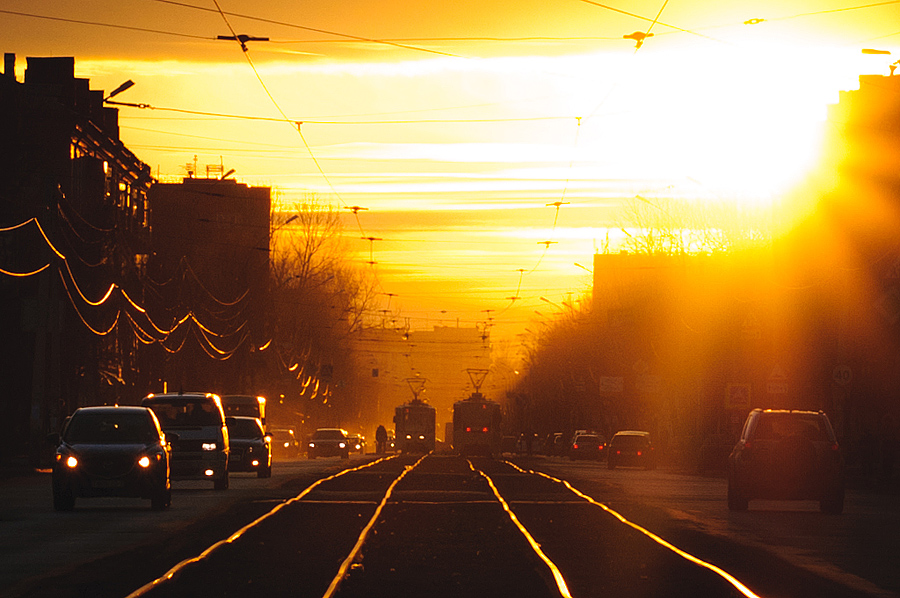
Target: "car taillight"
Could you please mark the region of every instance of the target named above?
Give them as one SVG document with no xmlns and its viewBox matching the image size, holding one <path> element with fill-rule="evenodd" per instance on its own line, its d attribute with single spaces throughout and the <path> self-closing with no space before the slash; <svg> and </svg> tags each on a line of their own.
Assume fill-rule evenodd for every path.
<svg viewBox="0 0 900 598">
<path fill-rule="evenodd" d="M 638 450 L 636 454 L 640 457 L 643 454 L 641 450 Z"/>
<path fill-rule="evenodd" d="M 484 427 L 482 430 L 483 433 L 487 433 L 489 431 L 488 427 Z"/>
<path fill-rule="evenodd" d="M 577 450 L 578 449 L 578 445 L 576 444 L 574 444 L 573 446 L 574 447 L 572 448 Z"/>
<path fill-rule="evenodd" d="M 466 432 L 471 432 L 472 430 L 472 428 L 470 427 L 466 427 Z"/>
</svg>

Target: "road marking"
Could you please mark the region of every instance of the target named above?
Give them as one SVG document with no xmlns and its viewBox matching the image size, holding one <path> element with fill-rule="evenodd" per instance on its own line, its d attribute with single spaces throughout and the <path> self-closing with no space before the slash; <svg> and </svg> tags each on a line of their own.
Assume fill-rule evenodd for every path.
<svg viewBox="0 0 900 598">
<path fill-rule="evenodd" d="M 496 487 L 493 481 L 487 474 L 480 470 L 475 468 L 471 461 L 467 461 L 469 467 L 475 472 L 485 478 L 492 490 L 495 496 L 512 521 L 527 540 L 533 550 L 551 571 L 558 590 L 563 598 L 572 598 L 561 572 L 557 566 L 546 555 L 537 542 L 524 526 L 519 521 L 507 502 L 503 498 Z"/>
<path fill-rule="evenodd" d="M 601 508 L 623 523 L 639 531 L 655 541 L 659 544 L 691 562 L 714 572 L 727 581 L 742 594 L 748 598 L 761 598 L 753 592 L 733 576 L 722 569 L 691 554 L 675 546 L 652 532 L 629 520 L 606 505 L 597 501 L 588 495 L 583 493 L 572 486 L 568 481 L 556 478 L 540 471 L 526 470 L 509 461 L 503 462 L 521 472 L 527 474 L 537 475 L 563 485 L 573 493 L 590 503 Z"/>
<path fill-rule="evenodd" d="M 212 545 L 197 556 L 180 562 L 162 576 L 148 583 L 129 594 L 126 598 L 137 598 L 147 593 L 158 586 L 175 578 L 186 566 L 204 559 L 217 549 L 236 540 L 249 530 L 291 503 L 299 501 L 319 485 L 349 473 L 361 470 L 397 457 L 393 455 L 353 468 L 349 468 L 330 476 L 316 481 L 296 496 L 286 501 L 282 502 L 271 510 L 243 527 L 227 538 Z"/>
</svg>

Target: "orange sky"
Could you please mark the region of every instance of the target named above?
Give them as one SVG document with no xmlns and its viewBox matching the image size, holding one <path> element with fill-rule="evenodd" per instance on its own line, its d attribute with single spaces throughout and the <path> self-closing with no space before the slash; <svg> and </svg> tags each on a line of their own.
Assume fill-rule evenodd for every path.
<svg viewBox="0 0 900 598">
<path fill-rule="evenodd" d="M 837 91 L 854 87 L 859 73 L 884 73 L 900 52 L 900 3 L 822 2 L 668 2 L 640 50 L 622 35 L 649 28 L 664 2 L 637 1 L 597 3 L 586 0 L 421 2 L 279 1 L 260 4 L 218 0 L 225 19 L 212 1 L 40 2 L 3 0 L 4 51 L 17 53 L 20 81 L 27 56 L 76 56 L 76 75 L 91 78 L 92 88 L 110 90 L 129 78 L 137 84 L 115 99 L 154 106 L 154 110 L 120 109 L 121 139 L 162 178 L 183 176 L 185 163 L 223 164 L 243 183 L 269 185 L 288 203 L 313 193 L 339 207 L 363 206 L 358 223 L 348 215 L 348 234 L 361 263 L 369 259 L 369 243 L 356 237 L 373 236 L 377 275 L 392 309 L 416 328 L 459 321 L 470 326 L 491 316 L 500 335 L 512 335 L 551 307 L 541 296 L 558 303 L 589 288 L 589 275 L 574 262 L 590 266 L 592 252 L 620 239 L 617 205 L 634 195 L 757 204 L 777 201 L 815 162 L 818 137 L 827 126 L 824 106 L 837 101 Z M 214 40 L 233 33 L 270 37 L 270 42 L 249 42 L 246 55 L 236 42 Z M 861 48 L 889 49 L 893 55 L 862 55 Z M 288 121 L 303 121 L 301 136 Z"/>
</svg>

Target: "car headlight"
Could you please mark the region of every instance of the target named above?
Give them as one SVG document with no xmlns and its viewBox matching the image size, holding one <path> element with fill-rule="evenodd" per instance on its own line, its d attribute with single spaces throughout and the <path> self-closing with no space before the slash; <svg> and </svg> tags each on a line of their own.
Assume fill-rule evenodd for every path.
<svg viewBox="0 0 900 598">
<path fill-rule="evenodd" d="M 308 446 L 310 447 L 308 448 L 315 448 L 315 443 L 311 442 L 310 442 Z"/>
<path fill-rule="evenodd" d="M 70 455 L 65 458 L 65 463 L 68 468 L 73 469 L 77 467 L 79 462 L 78 462 L 77 458 L 71 455 Z"/>
<path fill-rule="evenodd" d="M 138 465 L 143 468 L 145 468 L 149 467 L 151 463 L 151 459 L 147 456 L 142 456 L 138 461 Z"/>
<path fill-rule="evenodd" d="M 342 449 L 347 447 L 346 443 L 342 442 L 339 443 L 339 448 L 341 448 Z"/>
<path fill-rule="evenodd" d="M 217 445 L 214 441 L 210 443 L 203 443 L 201 447 L 203 451 L 214 451 L 217 449 Z"/>
</svg>

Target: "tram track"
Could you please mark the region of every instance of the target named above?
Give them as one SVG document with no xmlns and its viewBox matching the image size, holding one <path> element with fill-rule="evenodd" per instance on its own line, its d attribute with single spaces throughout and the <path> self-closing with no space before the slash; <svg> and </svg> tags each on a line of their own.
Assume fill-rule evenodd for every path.
<svg viewBox="0 0 900 598">
<path fill-rule="evenodd" d="M 627 596 L 676 595 L 685 587 L 702 587 L 708 596 L 733 596 L 736 585 L 729 586 L 691 562 L 689 568 L 672 561 L 686 562 L 684 555 L 669 557 L 662 554 L 660 538 L 648 541 L 652 534 L 595 507 L 602 504 L 580 493 L 565 481 L 506 462 L 429 454 L 424 456 L 391 456 L 323 478 L 241 529 L 169 570 L 166 574 L 132 593 L 129 598 L 199 596 L 296 596 L 302 598 L 428 596 L 435 598 L 462 596 L 472 598 L 508 595 L 520 598 L 562 598 L 612 595 Z M 613 557 L 610 565 L 599 567 L 590 561 L 610 558 L 609 547 L 622 548 L 632 563 Z M 646 574 L 645 562 L 663 562 L 661 573 Z M 673 581 L 667 578 L 673 574 L 686 577 Z"/>
</svg>

